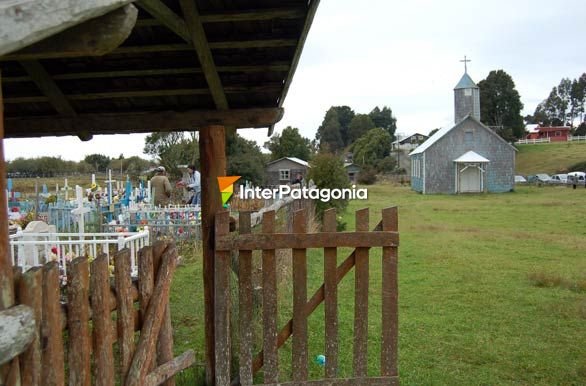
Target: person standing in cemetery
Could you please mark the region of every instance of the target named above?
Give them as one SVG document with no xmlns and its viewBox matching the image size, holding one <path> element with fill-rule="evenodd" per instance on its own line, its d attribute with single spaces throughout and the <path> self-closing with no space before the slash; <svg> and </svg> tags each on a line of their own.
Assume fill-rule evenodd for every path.
<svg viewBox="0 0 586 386">
<path fill-rule="evenodd" d="M 189 178 L 187 182 L 183 182 L 177 185 L 186 187 L 191 193 L 191 197 L 187 200 L 187 204 L 194 205 L 201 205 L 201 177 L 200 173 L 192 163 L 188 167 Z"/>
<path fill-rule="evenodd" d="M 169 204 L 169 200 L 171 196 L 172 187 L 166 175 L 166 169 L 162 166 L 160 166 L 155 169 L 156 174 L 151 180 L 151 187 L 153 191 L 154 205 L 157 206 L 165 206 Z"/>
</svg>

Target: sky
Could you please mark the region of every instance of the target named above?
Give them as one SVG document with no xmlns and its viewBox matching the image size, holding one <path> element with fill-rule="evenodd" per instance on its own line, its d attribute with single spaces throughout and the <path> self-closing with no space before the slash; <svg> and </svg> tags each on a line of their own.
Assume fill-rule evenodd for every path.
<svg viewBox="0 0 586 386">
<path fill-rule="evenodd" d="M 288 126 L 297 127 L 303 136 L 313 139 L 329 106 L 348 105 L 357 113 L 367 113 L 377 106 L 389 106 L 397 120 L 397 133 L 408 134 L 419 132 L 426 135 L 431 129 L 453 125 L 453 89 L 464 72 L 462 60 L 465 54 L 469 59 L 468 73 L 477 83 L 488 75 L 491 70 L 503 69 L 513 78 L 524 105 L 523 115 L 532 114 L 536 107 L 563 78 L 575 79 L 586 71 L 586 52 L 584 48 L 586 0 L 419 0 L 401 1 L 379 0 L 321 0 L 292 84 L 284 104 L 285 112 L 283 119 L 276 126 L 276 133 Z M 86 154 L 99 153 L 113 157 L 138 155 L 147 158 L 142 152 L 145 135 L 95 136 L 90 142 L 82 142 L 75 137 L 47 137 L 40 139 L 9 139 L 4 142 L 7 161 L 18 157 L 59 156 L 68 160 L 81 160 Z M 266 129 L 241 129 L 238 133 L 261 144 L 268 140 Z"/>
</svg>

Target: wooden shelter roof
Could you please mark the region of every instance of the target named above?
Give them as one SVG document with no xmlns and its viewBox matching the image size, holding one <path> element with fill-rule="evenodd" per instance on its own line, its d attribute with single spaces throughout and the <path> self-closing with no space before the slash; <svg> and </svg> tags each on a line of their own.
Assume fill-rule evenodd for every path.
<svg viewBox="0 0 586 386">
<path fill-rule="evenodd" d="M 57 42 L 49 49 L 33 50 L 29 47 L 0 56 L 5 112 L 5 137 L 24 137 L 74 135 L 86 140 L 94 134 L 110 134 L 159 131 L 192 130 L 207 124 L 218 124 L 230 127 L 272 127 L 283 115 L 282 107 L 318 4 L 320 0 L 141 0 L 133 3 L 138 10 L 136 23 L 123 43 L 107 53 L 94 56 L 82 51 L 63 50 Z"/>
</svg>

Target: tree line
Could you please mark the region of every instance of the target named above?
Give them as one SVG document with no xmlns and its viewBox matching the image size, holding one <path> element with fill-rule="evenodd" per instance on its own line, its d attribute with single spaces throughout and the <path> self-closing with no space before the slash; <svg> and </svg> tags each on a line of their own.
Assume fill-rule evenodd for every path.
<svg viewBox="0 0 586 386">
<path fill-rule="evenodd" d="M 586 135 L 585 111 L 586 97 L 586 73 L 584 73 L 576 79 L 562 78 L 559 84 L 551 89 L 549 96 L 537 106 L 533 115 L 525 116 L 528 123 L 538 124 L 542 126 L 568 126 L 574 129 L 576 119 L 580 123 L 574 132 L 575 135 Z"/>
</svg>

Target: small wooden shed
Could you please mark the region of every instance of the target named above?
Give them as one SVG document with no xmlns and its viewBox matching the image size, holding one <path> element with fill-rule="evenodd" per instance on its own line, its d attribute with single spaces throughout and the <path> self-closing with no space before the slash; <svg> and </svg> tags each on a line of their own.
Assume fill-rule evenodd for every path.
<svg viewBox="0 0 586 386">
<path fill-rule="evenodd" d="M 296 179 L 297 175 L 301 175 L 305 179 L 307 175 L 309 167 L 309 163 L 308 162 L 295 157 L 283 157 L 283 158 L 267 163 L 266 169 L 268 180 L 268 184 L 276 186 L 277 185 L 289 184 Z"/>
<path fill-rule="evenodd" d="M 226 175 L 225 136 L 238 128 L 268 128 L 270 133 L 283 114 L 283 105 L 320 0 L 253 0 L 249 1 L 187 0 L 79 0 L 74 7 L 63 7 L 61 0 L 20 1 L 14 0 L 0 6 L 0 82 L 4 95 L 0 94 L 0 150 L 3 138 L 75 135 L 86 141 L 94 135 L 162 131 L 199 130 L 202 184 L 202 210 L 206 353 L 206 372 L 210 381 L 214 376 L 214 218 L 222 206 L 216 177 Z M 12 266 L 8 250 L 7 212 L 5 207 L 0 213 L 0 310 L 9 307 L 15 302 L 12 284 Z M 0 202 L 5 200 L 5 179 L 0 178 Z M 0 175 L 5 176 L 6 168 L 0 151 Z"/>
</svg>

